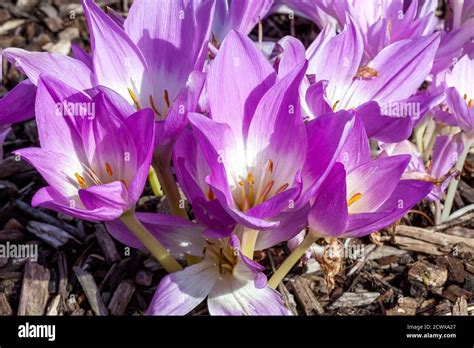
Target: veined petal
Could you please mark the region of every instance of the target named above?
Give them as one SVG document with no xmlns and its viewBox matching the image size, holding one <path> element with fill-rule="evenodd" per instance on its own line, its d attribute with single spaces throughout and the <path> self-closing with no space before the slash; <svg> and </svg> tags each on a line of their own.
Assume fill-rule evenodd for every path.
<svg viewBox="0 0 474 348">
<path fill-rule="evenodd" d="M 439 43 L 439 34 L 434 34 L 419 38 L 399 41 L 384 48 L 367 66 L 376 70 L 379 75 L 369 79 L 359 78 L 355 79 L 338 105 L 341 109 L 348 108 L 352 108 L 373 100 L 382 102 L 386 101 L 401 100 L 409 97 L 416 91 L 425 79 L 431 69 L 435 53 Z"/>
<path fill-rule="evenodd" d="M 379 158 L 361 165 L 350 172 L 347 176 L 347 200 L 359 196 L 359 198 L 350 205 L 349 212 L 352 213 L 372 212 L 377 210 L 387 199 L 397 186 L 399 181 L 409 162 L 411 157 L 407 155 L 399 155 L 383 158 Z"/>
<path fill-rule="evenodd" d="M 432 160 L 432 164 L 430 172 L 432 176 L 436 178 L 440 178 L 448 173 L 451 168 L 453 168 L 458 161 L 461 154 L 464 148 L 464 143 L 462 139 L 461 134 L 451 135 L 437 136 L 435 144 L 433 149 Z"/>
<path fill-rule="evenodd" d="M 317 81 L 322 80 L 328 80 L 328 85 L 326 92 L 326 96 L 333 104 L 342 99 L 346 90 L 352 81 L 359 67 L 363 52 L 363 44 L 361 35 L 357 26 L 351 18 L 349 18 L 346 25 L 341 33 L 327 41 L 324 47 L 320 48 L 309 60 L 308 73 L 316 75 Z"/>
<path fill-rule="evenodd" d="M 293 71 L 289 73 L 268 90 L 259 103 L 250 124 L 246 146 L 247 164 L 257 180 L 263 175 L 264 168 L 263 164 L 269 160 L 273 160 L 273 180 L 280 185 L 292 182 L 296 174 L 302 167 L 305 160 L 305 150 L 307 146 L 306 132 L 299 105 L 298 89 L 306 69 L 306 61 L 296 67 Z"/>
<path fill-rule="evenodd" d="M 171 106 L 166 119 L 156 122 L 156 146 L 164 161 L 171 159 L 171 153 L 174 143 L 182 130 L 188 124 L 187 113 L 190 112 L 196 112 L 198 105 L 198 101 L 202 91 L 206 77 L 204 73 L 197 71 L 193 71 L 189 76 L 188 80 L 182 90 L 181 90 Z"/>
<path fill-rule="evenodd" d="M 82 0 L 85 15 L 89 26 L 91 37 L 92 54 L 95 76 L 97 84 L 108 87 L 116 91 L 131 103 L 135 102 L 129 92 L 130 89 L 138 99 L 138 103 L 143 107 L 149 105 L 150 84 L 147 65 L 142 53 L 122 29 L 91 0 Z"/>
<path fill-rule="evenodd" d="M 325 80 L 321 80 L 313 84 L 306 90 L 305 99 L 307 105 L 313 117 L 317 117 L 332 112 L 332 109 L 327 100 L 325 96 L 327 86 L 328 82 Z"/>
<path fill-rule="evenodd" d="M 161 281 L 157 289 L 150 305 L 147 311 L 147 315 L 184 315 L 188 313 L 204 300 L 214 287 L 219 276 L 218 268 L 208 261 L 205 260 L 197 264 L 185 268 L 184 270 L 167 275 Z"/>
<path fill-rule="evenodd" d="M 273 84 L 276 78 L 276 74 L 273 68 L 250 39 L 238 32 L 230 30 L 209 70 L 207 82 L 207 92 L 212 119 L 219 122 L 228 124 L 236 139 L 242 153 L 244 152 L 243 141 L 254 113 L 257 104 L 264 94 Z"/>
<path fill-rule="evenodd" d="M 105 209 L 109 209 L 115 213 L 113 219 L 118 217 L 126 210 L 130 207 L 127 189 L 123 183 L 119 181 L 115 181 L 107 184 L 92 186 L 86 189 L 79 189 L 79 196 L 86 209 L 92 210 L 104 208 Z"/>
<path fill-rule="evenodd" d="M 36 93 L 36 87 L 28 79 L 21 82 L 5 95 L 0 101 L 0 108 L 1 112 L 0 119 L 0 126 L 1 126 L 13 123 L 21 122 L 30 118 L 34 117 L 35 113 L 34 109 Z"/>
<path fill-rule="evenodd" d="M 336 237 L 345 232 L 348 218 L 348 205 L 346 191 L 346 173 L 342 164 L 336 163 L 328 176 L 321 186 L 314 198 L 312 206 L 308 216 L 308 222 L 311 229 L 320 234 Z"/>
<path fill-rule="evenodd" d="M 76 162 L 84 162 L 82 140 L 80 133 L 83 119 L 90 117 L 95 117 L 92 100 L 88 95 L 83 92 L 77 90 L 58 79 L 47 75 L 41 75 L 38 84 L 35 107 L 39 138 L 42 148 L 54 151 L 63 151 L 71 158 L 76 158 Z"/>
<path fill-rule="evenodd" d="M 169 250 L 172 255 L 176 257 L 181 257 L 187 254 L 189 255 L 202 256 L 202 252 L 205 242 L 202 233 L 205 227 L 182 218 L 164 214 L 146 213 L 136 213 L 137 217 L 151 233 L 156 239 L 160 241 L 165 248 Z M 111 235 L 122 243 L 133 248 L 144 249 L 146 248 L 133 233 L 119 220 L 115 220 L 106 222 L 107 229 Z"/>
<path fill-rule="evenodd" d="M 362 237 L 387 226 L 395 222 L 403 216 L 411 208 L 429 194 L 433 187 L 432 183 L 415 180 L 401 180 L 398 184 L 396 188 L 390 196 L 378 210 L 377 212 L 356 214 L 350 215 L 349 218 L 347 230 L 343 237 Z"/>
<path fill-rule="evenodd" d="M 73 181 L 74 173 L 82 173 L 82 165 L 72 157 L 63 153 L 55 152 L 47 149 L 39 148 L 26 148 L 24 149 L 16 150 L 14 153 L 19 155 L 34 167 L 38 171 L 48 184 L 65 197 L 76 196 L 79 188 L 78 182 Z"/>
<path fill-rule="evenodd" d="M 301 41 L 291 36 L 285 36 L 277 42 L 278 47 L 283 51 L 277 59 L 276 66 L 277 64 L 278 77 L 281 78 L 292 71 L 305 61 L 305 50 L 304 46 Z"/>
<path fill-rule="evenodd" d="M 286 241 L 292 238 L 296 235 L 308 225 L 308 212 L 310 207 L 308 203 L 302 208 L 298 209 L 294 209 L 288 212 L 281 213 L 273 219 L 276 221 L 280 221 L 280 226 L 268 230 L 260 231 L 257 238 L 256 247 L 255 245 L 256 250 L 264 250 L 284 241 Z"/>
<path fill-rule="evenodd" d="M 84 63 L 79 60 L 63 55 L 44 52 L 31 52 L 18 48 L 8 48 L 2 51 L 2 55 L 18 68 L 20 68 L 28 77 L 33 84 L 37 85 L 40 74 L 47 74 L 62 81 L 67 84 L 75 87 L 80 90 L 85 90 L 94 86 L 92 79 L 92 72 Z"/>
<path fill-rule="evenodd" d="M 363 104 L 355 109 L 355 114 L 359 116 L 363 123 L 366 132 L 369 138 L 373 138 L 385 142 L 397 142 L 402 141 L 408 138 L 412 132 L 415 121 L 412 117 L 395 117 L 383 115 L 379 103 L 372 101 Z"/>
<path fill-rule="evenodd" d="M 211 290 L 208 300 L 208 307 L 211 315 L 290 315 L 290 311 L 285 307 L 280 294 L 268 286 L 260 289 L 256 288 L 254 283 L 253 274 L 244 263 L 241 262 L 236 265 L 232 274 L 227 274 L 216 282 L 215 287 Z"/>
<path fill-rule="evenodd" d="M 303 198 L 298 201 L 304 205 L 310 199 L 329 173 L 340 154 L 344 144 L 354 124 L 354 116 L 345 110 L 337 113 L 324 115 L 316 119 L 311 121 L 306 125 L 308 136 L 308 148 L 306 154 L 306 160 L 302 171 L 303 189 Z"/>
<path fill-rule="evenodd" d="M 72 43 L 71 48 L 72 54 L 74 58 L 82 62 L 83 62 L 92 72 L 93 68 L 92 56 L 83 49 L 82 47 L 75 43 Z"/>
<path fill-rule="evenodd" d="M 103 206 L 92 210 L 84 208 L 78 197 L 66 197 L 57 192 L 55 189 L 50 186 L 41 189 L 37 191 L 32 200 L 32 207 L 40 206 L 49 209 L 81 219 L 88 221 L 95 222 L 113 220 L 119 217 L 123 212 L 123 210 Z"/>
<path fill-rule="evenodd" d="M 369 140 L 365 131 L 364 125 L 359 117 L 355 117 L 354 121 L 354 125 L 351 131 L 348 135 L 338 158 L 337 161 L 343 164 L 346 172 L 350 172 L 355 168 L 371 160 L 371 153 L 370 149 Z"/>
<path fill-rule="evenodd" d="M 125 119 L 124 125 L 129 131 L 135 146 L 137 159 L 136 160 L 136 166 L 132 181 L 128 187 L 129 196 L 130 202 L 137 202 L 141 195 L 147 179 L 152 159 L 154 149 L 155 131 L 155 120 L 153 112 L 149 109 L 145 109 L 137 112 Z M 127 160 L 126 155 L 121 157 L 126 161 Z"/>
</svg>

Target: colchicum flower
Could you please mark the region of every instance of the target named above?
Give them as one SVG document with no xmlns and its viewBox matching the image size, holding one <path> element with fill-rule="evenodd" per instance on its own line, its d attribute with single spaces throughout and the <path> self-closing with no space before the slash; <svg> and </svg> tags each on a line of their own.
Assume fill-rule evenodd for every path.
<svg viewBox="0 0 474 348">
<path fill-rule="evenodd" d="M 435 143 L 431 160 L 428 168 L 426 168 L 421 155 L 416 146 L 408 140 L 394 144 L 382 144 L 381 147 L 383 151 L 379 156 L 380 157 L 408 154 L 412 157 L 401 179 L 413 179 L 431 182 L 435 185 L 426 199 L 434 201 L 439 201 L 454 176 L 458 174 L 453 168 L 459 159 L 463 151 L 463 141 L 460 133 L 454 135 L 448 135 L 438 136 Z"/>
<path fill-rule="evenodd" d="M 337 25 L 342 28 L 347 22 L 347 14 L 357 20 L 357 24 L 361 30 L 364 43 L 364 58 L 365 62 L 375 57 L 378 52 L 385 47 L 400 40 L 416 38 L 433 33 L 438 20 L 434 14 L 437 3 L 433 1 L 425 1 L 421 7 L 417 0 L 412 1 L 394 0 L 375 1 L 353 0 L 288 0 L 287 2 L 290 7 L 308 17 L 322 28 L 329 24 L 333 26 Z"/>
<path fill-rule="evenodd" d="M 113 91 L 102 88 L 91 91 L 92 97 L 67 85 L 56 79 L 42 74 L 38 81 L 38 88 L 36 98 L 36 118 L 41 148 L 28 148 L 14 151 L 38 170 L 49 186 L 41 189 L 33 196 L 32 205 L 45 207 L 83 219 L 91 221 L 113 220 L 119 217 L 126 211 L 134 207 L 143 190 L 150 165 L 153 150 L 154 132 L 154 119 L 152 111 L 147 109 L 133 113 L 134 109 Z"/>
<path fill-rule="evenodd" d="M 241 33 L 231 31 L 223 43 L 217 56 L 210 66 L 206 87 L 209 104 L 209 117 L 194 113 L 188 114 L 193 131 L 185 131 L 177 141 L 174 152 L 174 161 L 179 182 L 191 203 L 199 221 L 209 227 L 206 231 L 208 235 L 224 237 L 233 231 L 236 223 L 255 231 L 256 241 L 249 241 L 244 233 L 241 246 L 248 257 L 253 249 L 247 246 L 255 242 L 258 248 L 267 247 L 290 238 L 303 228 L 306 221 L 305 211 L 309 198 L 328 173 L 336 158 L 342 142 L 350 129 L 352 116 L 337 118 L 324 118 L 308 127 L 303 122 L 298 101 L 298 89 L 306 67 L 304 57 L 301 61 L 289 59 L 284 68 L 280 64 L 278 74 L 250 40 Z M 309 147 L 307 139 L 312 139 Z"/>
<path fill-rule="evenodd" d="M 401 155 L 378 158 L 371 160 L 368 140 L 361 122 L 358 119 L 341 152 L 340 163 L 336 164 L 316 195 L 310 211 L 308 220 L 310 229 L 321 235 L 336 237 L 361 237 L 387 226 L 399 219 L 413 206 L 427 196 L 433 187 L 433 183 L 416 180 L 403 180 L 402 176 L 410 161 L 410 155 Z"/>
<path fill-rule="evenodd" d="M 264 267 L 246 257 L 240 250 L 240 240 L 234 233 L 228 237 L 219 239 L 210 238 L 205 240 L 202 236 L 204 227 L 181 218 L 149 213 L 137 213 L 137 216 L 158 240 L 176 257 L 190 256 L 199 257 L 200 261 L 178 272 L 170 274 L 162 279 L 156 291 L 147 313 L 151 315 L 185 315 L 207 298 L 208 309 L 211 315 L 290 315 L 289 311 L 284 305 L 280 294 L 267 285 L 266 277 L 263 273 Z M 137 248 L 142 248 L 141 243 L 118 221 L 107 222 L 109 230 L 113 236 L 125 244 Z"/>
<path fill-rule="evenodd" d="M 142 0 L 134 2 L 122 26 L 106 14 L 91 0 L 83 0 L 83 7 L 91 34 L 91 57 L 75 47 L 76 59 L 58 54 L 30 52 L 17 48 L 8 48 L 3 51 L 3 56 L 23 70 L 33 84 L 37 85 L 39 74 L 46 73 L 81 91 L 99 85 L 110 88 L 122 96 L 137 109 L 150 108 L 155 112 L 157 132 L 160 136 L 155 143 L 161 151 L 165 162 L 171 155 L 171 146 L 176 137 L 186 124 L 187 120 L 184 114 L 195 109 L 205 77 L 200 72 L 204 66 L 214 4 L 212 0 L 162 1 Z"/>
<path fill-rule="evenodd" d="M 429 73 L 439 42 L 438 34 L 433 34 L 413 39 L 400 40 L 384 48 L 366 65 L 362 66 L 362 58 L 364 47 L 360 30 L 350 17 L 342 32 L 334 37 L 326 27 L 305 53 L 309 61 L 307 74 L 314 75 L 315 82 L 308 87 L 304 102 L 313 117 L 335 110 L 351 110 L 362 119 L 369 137 L 385 142 L 397 142 L 408 138 L 413 128 L 429 110 L 440 103 L 444 97 L 442 93 L 434 96 L 424 95 L 414 95 Z"/>
</svg>

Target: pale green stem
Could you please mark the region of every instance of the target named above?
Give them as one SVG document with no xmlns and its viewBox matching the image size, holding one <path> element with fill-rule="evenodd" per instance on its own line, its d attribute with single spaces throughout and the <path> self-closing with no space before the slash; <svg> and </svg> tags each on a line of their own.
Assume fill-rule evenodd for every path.
<svg viewBox="0 0 474 348">
<path fill-rule="evenodd" d="M 188 219 L 188 217 L 185 208 L 184 202 L 181 198 L 178 188 L 171 169 L 171 165 L 170 161 L 162 161 L 154 157 L 153 166 L 156 173 L 166 196 L 171 212 L 173 215 Z"/>
<path fill-rule="evenodd" d="M 259 231 L 257 230 L 248 229 L 244 229 L 242 237 L 242 245 L 241 249 L 244 255 L 251 259 L 253 259 L 254 252 L 255 250 L 255 246 Z"/>
<path fill-rule="evenodd" d="M 163 192 L 161 188 L 161 185 L 158 179 L 156 172 L 153 167 L 154 166 L 151 166 L 148 173 L 148 179 L 154 195 L 157 197 L 161 197 L 163 196 Z"/>
<path fill-rule="evenodd" d="M 128 211 L 122 215 L 120 219 L 134 234 L 151 253 L 157 260 L 165 269 L 169 273 L 176 272 L 182 270 L 181 266 L 167 251 L 163 246 L 146 228 L 136 217 L 134 211 Z"/>
<path fill-rule="evenodd" d="M 448 220 L 452 207 L 455 195 L 460 178 L 458 180 L 454 179 L 450 183 L 444 205 L 443 210 L 442 217 L 441 221 L 444 222 Z M 464 149 L 457 162 L 455 167 L 460 173 L 460 177 L 464 166 L 464 163 L 466 159 L 473 141 L 471 140 L 464 140 Z"/>
<path fill-rule="evenodd" d="M 268 284 L 271 288 L 275 289 L 293 267 L 309 248 L 321 237 L 314 233 L 309 232 L 301 244 L 297 246 L 289 256 L 280 266 L 277 270 L 272 276 L 268 282 Z"/>
<path fill-rule="evenodd" d="M 427 127 L 427 124 L 428 122 L 424 120 L 423 122 L 416 127 L 414 132 L 416 144 L 420 153 L 423 153 L 424 147 L 423 143 L 423 139 L 424 133 Z"/>
<path fill-rule="evenodd" d="M 432 129 L 431 135 L 429 139 L 428 143 L 422 153 L 424 162 L 427 162 L 432 152 L 437 136 L 441 130 L 443 128 L 439 126 L 437 124 L 433 130 Z"/>
</svg>

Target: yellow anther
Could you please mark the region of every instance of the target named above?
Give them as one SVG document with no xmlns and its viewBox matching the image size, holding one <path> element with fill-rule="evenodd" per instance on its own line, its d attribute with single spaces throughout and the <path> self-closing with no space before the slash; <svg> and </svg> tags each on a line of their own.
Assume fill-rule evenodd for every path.
<svg viewBox="0 0 474 348">
<path fill-rule="evenodd" d="M 126 179 L 121 179 L 120 181 L 120 183 L 121 181 L 128 190 L 128 186 L 125 180 Z"/>
<path fill-rule="evenodd" d="M 127 88 L 127 89 L 129 93 L 131 98 L 132 98 L 134 105 L 137 110 L 140 110 L 140 105 L 137 97 L 133 91 L 129 88 Z"/>
<path fill-rule="evenodd" d="M 338 104 L 340 101 L 341 100 L 338 100 L 333 104 L 332 109 L 334 111 L 336 111 L 336 108 Z"/>
<path fill-rule="evenodd" d="M 84 179 L 79 173 L 76 173 L 74 174 L 78 183 L 82 189 L 88 188 L 87 187 L 87 186 Z"/>
<path fill-rule="evenodd" d="M 253 185 L 254 184 L 254 180 L 253 175 L 250 171 L 247 176 L 247 182 L 251 185 Z"/>
<path fill-rule="evenodd" d="M 359 67 L 357 72 L 355 76 L 356 77 L 358 78 L 371 79 L 375 77 L 379 76 L 379 72 L 376 70 L 370 67 L 366 66 L 362 66 L 360 67 Z"/>
<path fill-rule="evenodd" d="M 348 200 L 347 205 L 350 206 L 361 198 L 362 198 L 362 194 L 361 193 L 357 193 L 355 194 Z"/>
<path fill-rule="evenodd" d="M 105 165 L 106 171 L 111 178 L 113 176 L 113 172 L 111 167 L 109 163 L 107 161 Z"/>
<path fill-rule="evenodd" d="M 468 107 L 471 108 L 473 106 L 474 102 L 473 98 L 472 100 L 471 98 L 468 103 Z"/>
<path fill-rule="evenodd" d="M 467 100 L 467 94 L 464 94 L 463 96 L 464 100 Z"/>
</svg>

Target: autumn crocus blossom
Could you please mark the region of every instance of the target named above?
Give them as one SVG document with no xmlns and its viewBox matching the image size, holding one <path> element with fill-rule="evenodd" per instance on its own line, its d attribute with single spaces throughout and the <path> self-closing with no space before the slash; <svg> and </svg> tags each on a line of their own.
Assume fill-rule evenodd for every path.
<svg viewBox="0 0 474 348">
<path fill-rule="evenodd" d="M 362 119 L 369 137 L 386 142 L 397 142 L 408 138 L 413 128 L 429 110 L 440 103 L 445 96 L 441 93 L 434 96 L 414 94 L 429 74 L 440 38 L 436 34 L 410 39 L 400 40 L 385 47 L 367 65 L 362 65 L 364 46 L 361 32 L 354 20 L 348 17 L 344 30 L 336 36 L 327 27 L 305 52 L 309 62 L 307 74 L 314 75 L 314 83 L 308 84 L 304 102 L 313 117 L 335 110 L 351 110 Z"/>
<path fill-rule="evenodd" d="M 236 233 L 224 238 L 203 238 L 203 233 L 205 226 L 177 217 L 148 213 L 137 213 L 137 217 L 162 244 L 171 252 L 173 256 L 181 258 L 190 256 L 200 260 L 178 272 L 165 276 L 158 286 L 152 301 L 147 311 L 147 315 L 183 315 L 187 314 L 207 298 L 208 309 L 211 315 L 290 315 L 289 311 L 284 305 L 280 294 L 268 286 L 266 277 L 263 273 L 264 267 L 253 261 L 242 253 L 240 249 L 240 241 Z M 126 245 L 136 248 L 144 248 L 139 240 L 130 233 L 120 221 L 112 221 L 107 223 L 108 230 L 116 238 Z"/>
<path fill-rule="evenodd" d="M 249 39 L 241 33 L 231 31 L 223 43 L 217 56 L 210 66 L 206 86 L 209 104 L 209 116 L 195 113 L 188 114 L 194 133 L 185 132 L 182 136 L 185 140 L 178 140 L 174 156 L 179 180 L 194 206 L 200 206 L 219 221 L 226 221 L 221 232 L 229 233 L 236 223 L 246 227 L 242 241 L 242 247 L 246 255 L 250 257 L 259 231 L 266 230 L 276 236 L 283 232 L 272 233 L 286 218 L 290 221 L 304 204 L 309 194 L 327 174 L 334 162 L 335 152 L 340 148 L 339 143 L 349 121 L 342 119 L 323 123 L 311 130 L 311 135 L 316 139 L 326 139 L 327 143 L 315 141 L 313 146 L 308 147 L 308 133 L 302 117 L 298 101 L 298 89 L 306 69 L 306 60 L 295 60 L 277 77 L 276 71 Z M 193 137 L 199 149 L 188 151 Z M 308 159 L 308 150 L 320 160 Z"/>
<path fill-rule="evenodd" d="M 151 110 L 144 110 L 133 113 L 133 108 L 123 101 L 116 103 L 122 99 L 109 90 L 98 89 L 93 97 L 75 89 L 49 76 L 40 75 L 36 100 L 36 117 L 41 147 L 18 150 L 15 152 L 29 162 L 39 171 L 49 186 L 38 191 L 33 198 L 32 205 L 45 207 L 83 219 L 91 221 L 113 220 L 119 217 L 126 211 L 134 207 L 143 190 L 151 160 L 154 137 L 154 119 Z M 84 107 L 93 106 L 94 114 L 84 113 Z M 65 102 L 73 107 L 60 108 Z"/>
<path fill-rule="evenodd" d="M 166 159 L 170 159 L 172 143 L 186 123 L 185 113 L 195 108 L 204 81 L 201 72 L 205 58 L 213 8 L 213 2 L 209 0 L 177 1 L 163 1 L 159 3 L 145 0 L 134 2 L 127 17 L 122 25 L 106 14 L 91 0 L 83 0 L 82 3 L 91 34 L 91 57 L 76 48 L 77 59 L 57 54 L 30 52 L 17 48 L 8 48 L 3 51 L 3 55 L 25 73 L 33 84 L 37 84 L 39 74 L 46 73 L 78 89 L 85 89 L 100 85 L 108 87 L 118 93 L 137 109 L 150 108 L 155 112 L 157 132 L 160 136 L 155 143 Z M 34 89 L 25 83 L 14 94 L 28 93 L 34 98 Z M 70 70 L 70 74 L 63 73 Z"/>
</svg>

